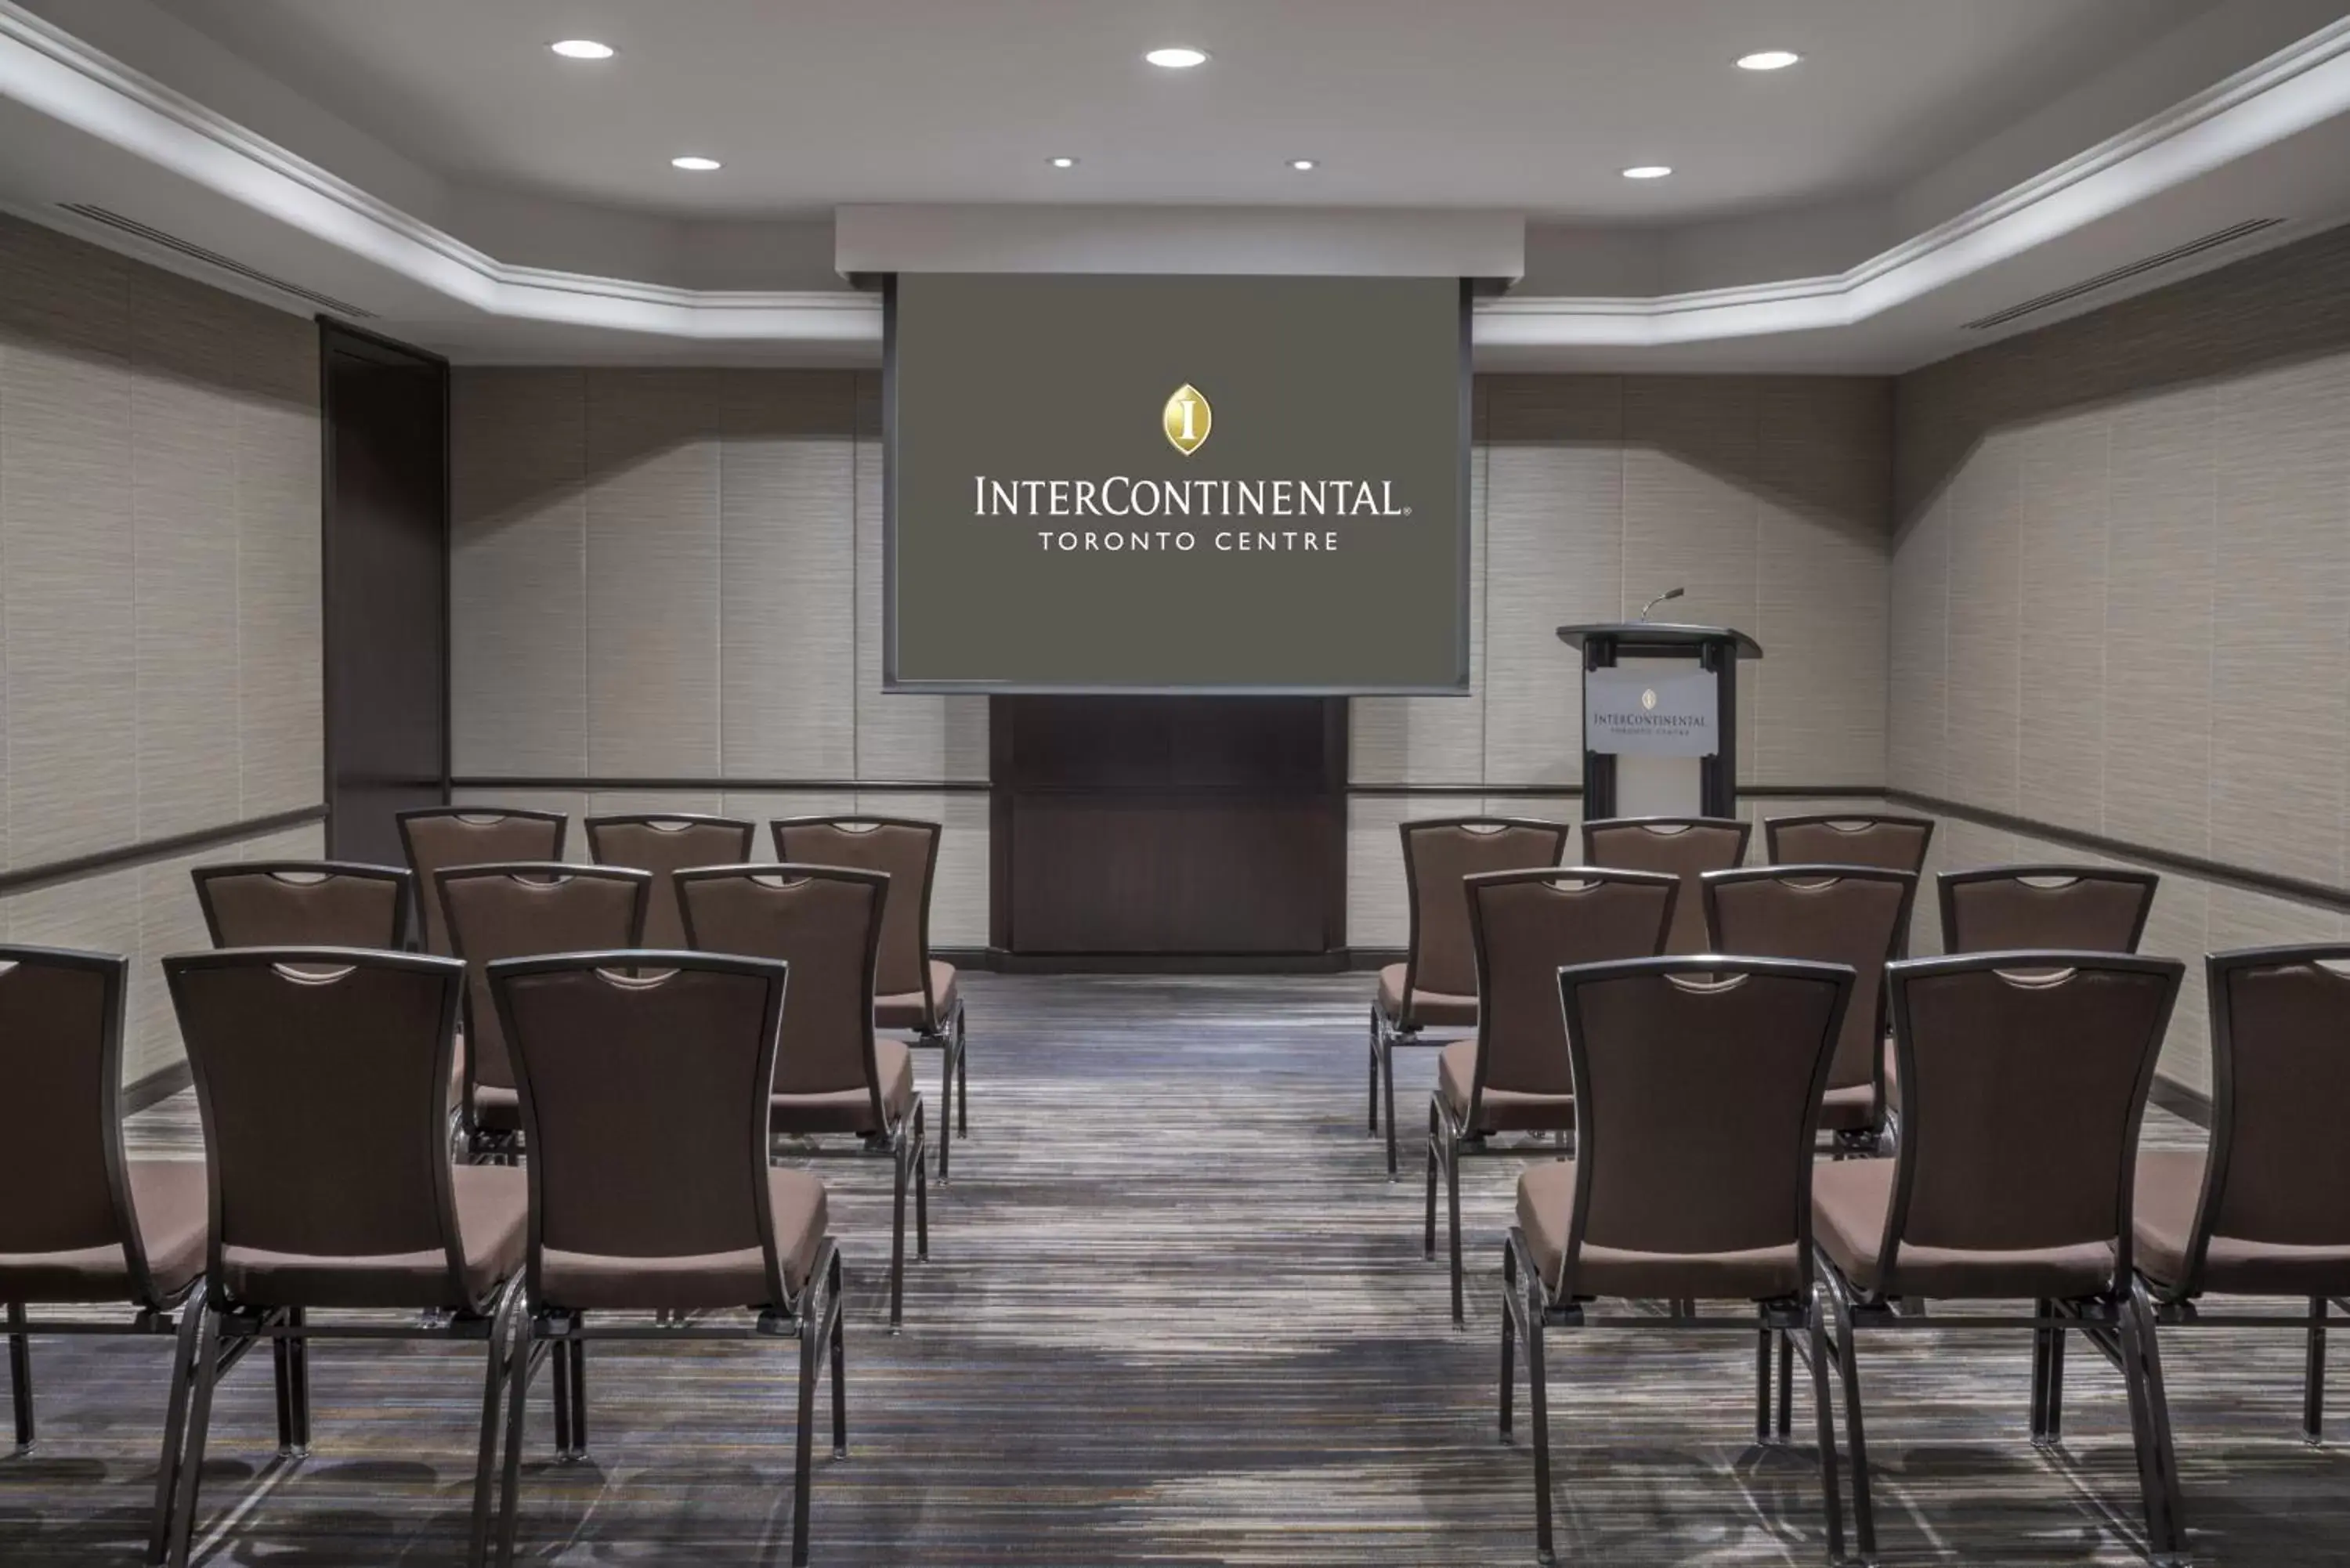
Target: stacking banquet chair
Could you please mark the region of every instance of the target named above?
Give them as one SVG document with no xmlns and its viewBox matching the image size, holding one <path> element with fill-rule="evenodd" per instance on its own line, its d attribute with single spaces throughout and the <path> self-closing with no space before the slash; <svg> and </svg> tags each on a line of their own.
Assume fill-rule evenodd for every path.
<svg viewBox="0 0 2350 1568">
<path fill-rule="evenodd" d="M 1446 1045 L 1439 1058 L 1439 1080 L 1430 1108 L 1424 1251 L 1434 1257 L 1437 1183 L 1440 1168 L 1447 1189 L 1453 1322 L 1465 1324 L 1458 1162 L 1466 1155 L 1540 1156 L 1540 1144 L 1495 1145 L 1495 1134 L 1549 1134 L 1561 1142 L 1575 1130 L 1572 1075 L 1557 988 L 1557 972 L 1564 967 L 1660 954 L 1679 890 L 1678 879 L 1662 875 L 1576 867 L 1482 873 L 1464 877 L 1481 1003 L 1475 1037 Z"/>
<path fill-rule="evenodd" d="M 2314 1445 L 2323 1438 L 2325 1327 L 2329 1304 L 2350 1304 L 2350 1143 L 2342 1133 L 2350 1117 L 2350 943 L 2230 950 L 2207 959 L 2214 1086 L 2210 1151 L 2149 1151 L 2137 1157 L 2135 1216 L 2135 1259 L 2164 1325 L 2306 1329 L 2303 1437 Z M 2304 1316 L 2207 1311 L 2198 1300 L 2206 1292 L 2305 1301 Z M 2060 1430 L 2061 1362 L 2047 1390 L 2047 1434 Z"/>
<path fill-rule="evenodd" d="M 463 1019 L 466 1044 L 459 1123 L 469 1155 L 512 1160 L 521 1127 L 519 1099 L 510 1058 L 485 977 L 488 963 L 509 958 L 640 947 L 652 877 L 638 869 L 537 863 L 470 865 L 441 869 L 435 876 L 439 904 L 446 909 L 455 954 L 468 969 Z"/>
<path fill-rule="evenodd" d="M 561 861 L 569 821 L 565 814 L 517 808 L 450 806 L 415 809 L 397 814 L 397 823 L 410 868 L 415 877 L 424 950 L 442 956 L 455 956 L 437 880 L 437 872 L 452 867 L 499 863 Z"/>
<path fill-rule="evenodd" d="M 1708 873 L 1700 879 L 1713 951 L 1838 962 L 1853 968 L 1856 980 L 1827 1081 L 1820 1128 L 1833 1137 L 1837 1154 L 1876 1153 L 1885 1116 L 1881 1020 L 1886 966 L 1898 956 L 1908 925 L 1916 883 L 1911 872 L 1852 864 L 1788 865 Z"/>
<path fill-rule="evenodd" d="M 1769 1442 L 1773 1429 L 1771 1357 L 1774 1339 L 1780 1354 L 1776 1433 L 1783 1439 L 1791 1427 L 1794 1337 L 1807 1333 L 1832 1554 L 1844 1554 L 1830 1412 L 1818 1318 L 1807 1306 L 1813 1290 L 1812 1159 L 1824 1083 L 1854 981 L 1848 968 L 1792 961 L 1704 956 L 1638 960 L 1567 969 L 1559 973 L 1579 1120 L 1575 1158 L 1534 1165 L 1519 1179 L 1516 1222 L 1505 1246 L 1499 1424 L 1503 1441 L 1511 1440 L 1514 1348 L 1523 1342 L 1533 1413 L 1538 1556 L 1554 1563 L 1545 1338 L 1556 1330 L 1603 1327 L 1749 1333 L 1758 1336 L 1756 1441 Z M 1666 1315 L 1592 1313 L 1587 1303 L 1601 1298 L 1657 1298 L 1675 1303 Z M 1696 1300 L 1749 1300 L 1752 1315 L 1700 1315 Z"/>
<path fill-rule="evenodd" d="M 2164 1563 L 2184 1551 L 2168 1421 L 2148 1295 L 2133 1272 L 2132 1185 L 2140 1123 L 2183 968 L 2178 961 L 2113 953 L 2033 950 L 1898 961 L 1887 971 L 1896 1037 L 1907 1094 L 1906 1124 L 1894 1158 L 1823 1164 L 1813 1181 L 1814 1227 L 1844 1392 L 1861 1557 L 1877 1553 L 1856 1348 L 1859 1334 L 1874 1331 L 2031 1330 L 2033 1348 L 2030 1426 L 2035 1441 L 2052 1437 L 2048 1417 L 2066 1334 L 2079 1333 L 2117 1366 L 2125 1379 L 2152 1556 Z M 1902 1308 L 1914 1300 L 2032 1300 L 2030 1314 L 1942 1317 Z"/>
<path fill-rule="evenodd" d="M 709 815 L 657 814 L 588 817 L 584 824 L 591 857 L 597 863 L 641 869 L 654 876 L 641 944 L 649 948 L 667 950 L 686 948 L 673 879 L 674 872 L 690 867 L 740 864 L 751 858 L 756 826 L 750 822 Z"/>
<path fill-rule="evenodd" d="M 226 1358 L 214 1350 L 267 1341 L 281 1351 L 280 1443 L 298 1456 L 310 1441 L 307 1343 L 313 1339 L 462 1341 L 484 1345 L 486 1359 L 469 1561 L 484 1560 L 501 1400 L 521 1297 L 527 1189 L 521 1171 L 451 1163 L 444 1103 L 464 967 L 448 958 L 329 948 L 286 947 L 189 953 L 162 960 L 193 1074 L 210 1169 L 208 1258 L 194 1342 L 173 1399 L 188 1398 L 186 1450 L 172 1534 L 172 1562 L 188 1562 L 214 1392 Z M 312 1313 L 370 1310 L 384 1314 L 315 1321 Z"/>
<path fill-rule="evenodd" d="M 1393 1181 L 1399 1174 L 1392 1054 L 1399 1046 L 1450 1044 L 1475 1027 L 1478 1017 L 1475 961 L 1463 878 L 1479 873 L 1555 867 L 1562 859 L 1570 831 L 1562 824 L 1518 818 L 1467 817 L 1410 821 L 1399 825 L 1409 921 L 1406 961 L 1380 969 L 1369 1026 L 1369 1130 L 1378 1134 L 1384 1099 L 1388 1176 Z"/>
<path fill-rule="evenodd" d="M 5 1303 L 16 1448 L 27 1451 L 36 1441 L 31 1334 L 178 1335 L 147 1561 L 162 1558 L 182 1445 L 188 1367 L 192 1360 L 207 1232 L 204 1165 L 198 1161 L 130 1160 L 124 1156 L 120 1077 L 128 961 L 120 956 L 20 946 L 0 946 L 0 1301 Z M 28 1315 L 26 1307 L 109 1303 L 132 1309 L 129 1321 L 77 1316 L 55 1323 Z"/>
<path fill-rule="evenodd" d="M 192 875 L 212 942 L 216 947 L 330 946 L 396 950 L 403 947 L 413 879 L 410 872 L 395 867 L 328 861 L 256 861 L 195 867 Z"/>
<path fill-rule="evenodd" d="M 840 1268 L 821 1181 L 805 1171 L 770 1167 L 768 1129 L 787 975 L 784 963 L 696 953 L 634 950 L 504 961 L 491 966 L 491 985 L 516 1067 L 528 1147 L 527 1310 L 512 1362 L 499 1562 L 513 1561 L 525 1398 L 537 1363 L 552 1356 L 558 1444 L 567 1458 L 586 1452 L 585 1347 L 590 1340 L 797 1340 L 799 1357 L 792 1563 L 806 1563 L 815 1391 L 823 1355 L 830 1351 L 834 1457 L 847 1455 Z M 655 1314 L 653 1321 L 590 1323 L 589 1314 Z M 699 1314 L 753 1311 L 752 1321 L 702 1322 Z"/>
<path fill-rule="evenodd" d="M 1914 877 L 1921 877 L 1936 823 L 1930 818 L 1902 815 L 1825 814 L 1766 818 L 1764 822 L 1765 853 L 1773 865 L 1856 865 L 1908 872 Z"/>
<path fill-rule="evenodd" d="M 931 958 L 929 944 L 931 900 L 942 828 L 936 823 L 913 819 L 858 817 L 811 817 L 775 820 L 770 826 L 776 859 L 792 864 L 837 866 L 886 873 L 889 879 L 877 965 L 874 1023 L 879 1029 L 910 1033 L 913 1045 L 941 1051 L 941 1113 L 939 1176 L 949 1180 L 951 1139 L 969 1134 L 965 1011 L 953 965 Z"/>
<path fill-rule="evenodd" d="M 1952 954 L 2042 949 L 2130 953 L 2138 950 L 2159 879 L 2156 873 L 2109 867 L 2043 865 L 2016 865 L 1941 873 L 1937 881 L 1944 950 Z"/>
<path fill-rule="evenodd" d="M 1584 861 L 1588 865 L 1670 874 L 1682 882 L 1666 951 L 1678 954 L 1700 953 L 1708 948 L 1705 908 L 1699 878 L 1705 873 L 1734 868 L 1743 863 L 1752 826 L 1746 821 L 1724 818 L 1652 816 L 1587 821 L 1583 826 Z"/>
<path fill-rule="evenodd" d="M 906 1044 L 877 1035 L 872 1022 L 876 964 L 889 877 L 884 873 L 836 867 L 784 864 L 702 868 L 679 873 L 678 885 L 689 941 L 699 950 L 783 961 L 791 966 L 790 1003 L 784 1011 L 768 1126 L 775 1137 L 808 1139 L 810 1155 L 889 1158 L 895 1164 L 889 1322 L 893 1333 L 902 1323 L 907 1188 L 914 1188 L 918 1258 L 928 1259 L 924 1110 Z M 817 1139 L 855 1134 L 858 1143 L 843 1149 Z"/>
</svg>

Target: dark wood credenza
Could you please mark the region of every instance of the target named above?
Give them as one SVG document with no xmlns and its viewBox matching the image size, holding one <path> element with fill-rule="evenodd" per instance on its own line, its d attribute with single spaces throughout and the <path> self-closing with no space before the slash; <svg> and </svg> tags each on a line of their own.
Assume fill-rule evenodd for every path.
<svg viewBox="0 0 2350 1568">
<path fill-rule="evenodd" d="M 1325 959 L 1344 946 L 1347 704 L 1343 697 L 998 696 L 990 700 L 992 805 L 992 945 L 1015 959 Z"/>
</svg>

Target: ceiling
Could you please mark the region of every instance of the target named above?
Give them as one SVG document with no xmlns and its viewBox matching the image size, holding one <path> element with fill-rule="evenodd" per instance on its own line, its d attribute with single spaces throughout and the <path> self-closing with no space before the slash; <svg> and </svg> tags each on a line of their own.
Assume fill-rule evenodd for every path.
<svg viewBox="0 0 2350 1568">
<path fill-rule="evenodd" d="M 1056 267 L 1112 232 L 1230 237 L 1239 254 L 1295 258 L 1299 233 L 1386 233 L 1406 245 L 1489 220 L 1523 230 L 1523 274 L 1508 297 L 1481 300 L 1471 329 L 1479 365 L 1523 369 L 1900 371 L 2350 219 L 2350 0 L 0 0 L 0 206 L 292 311 L 327 308 L 470 362 L 873 364 L 880 356 L 880 306 L 841 276 L 846 209 L 912 211 L 950 236 L 988 227 Z M 1177 41 L 1212 52 L 1196 71 L 1157 70 L 1141 53 Z M 585 36 L 618 48 L 609 62 L 566 62 L 546 46 Z M 1739 71 L 1737 55 L 1771 47 L 1804 56 L 1778 74 Z M 716 174 L 681 173 L 667 160 L 691 151 L 723 160 Z M 1628 182 L 1623 166 L 1669 163 L 1669 180 Z M 2053 290 L 2063 302 L 1981 326 Z M 2220 231 L 2240 237 L 2149 265 Z"/>
<path fill-rule="evenodd" d="M 425 166 L 466 182 L 677 215 L 819 213 L 840 202 L 1074 202 L 1508 207 L 1533 216 L 1651 223 L 1809 204 L 1889 189 L 1947 161 L 2110 59 L 2117 38 L 2141 39 L 2210 7 L 2204 0 L 167 0 L 172 13 Z M 1146 48 L 1178 41 L 1210 50 L 1205 67 L 1169 72 L 1143 62 Z M 588 65 L 552 57 L 546 45 L 570 36 L 610 43 L 619 57 Z M 1769 47 L 1804 54 L 1796 68 L 1767 75 L 1734 69 L 1737 56 Z M 688 151 L 723 160 L 717 174 L 682 175 L 667 164 Z M 1669 163 L 1671 179 L 1628 182 L 1620 169 Z M 1284 167 L 1295 156 L 1319 161 L 1309 175 Z M 1080 159 L 1067 172 L 1046 166 L 1053 154 Z"/>
</svg>

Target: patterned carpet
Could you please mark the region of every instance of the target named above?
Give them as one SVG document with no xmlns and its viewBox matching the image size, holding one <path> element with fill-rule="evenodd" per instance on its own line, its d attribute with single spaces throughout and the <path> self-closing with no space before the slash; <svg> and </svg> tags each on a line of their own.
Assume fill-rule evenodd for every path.
<svg viewBox="0 0 2350 1568">
<path fill-rule="evenodd" d="M 1516 1162 L 1469 1161 L 1463 1200 L 1472 1272 L 1469 1333 L 1449 1326 L 1444 1268 L 1420 1260 L 1418 1147 L 1393 1186 L 1363 1123 L 1365 977 L 1191 979 L 969 977 L 974 1136 L 932 1198 L 932 1261 L 910 1267 L 905 1334 L 886 1336 L 887 1165 L 824 1163 L 852 1277 L 848 1345 L 852 1457 L 816 1460 L 814 1554 L 818 1564 L 1516 1564 L 1533 1561 L 1530 1449 L 1496 1443 L 1497 1259 Z M 1552 1386 L 1562 1560 L 1612 1564 L 1819 1563 L 1825 1544 L 1809 1450 L 1752 1448 L 1752 1339 L 1614 1334 L 1554 1341 Z M 2065 1445 L 2045 1459 L 2025 1444 L 2027 1345 L 2015 1334 L 1863 1342 L 1885 1562 L 2071 1564 L 2137 1562 L 2136 1490 L 2118 1377 L 2084 1349 L 2073 1358 Z M 788 1562 L 792 1355 L 741 1345 L 597 1347 L 588 1461 L 556 1466 L 545 1383 L 536 1387 L 522 1504 L 524 1552 L 538 1564 L 780 1564 Z M 203 1561 L 311 1567 L 461 1560 L 481 1370 L 473 1347 L 324 1345 L 314 1352 L 315 1449 L 305 1462 L 277 1465 L 266 1358 L 250 1359 L 223 1386 L 198 1528 Z M 2299 1338 L 2175 1332 L 2164 1340 L 2199 1563 L 2350 1564 L 2350 1449 L 2298 1442 Z M 168 1344 L 51 1339 L 36 1344 L 43 1441 L 31 1455 L 0 1458 L 0 1564 L 136 1563 L 143 1535 Z M 192 1106 L 184 1095 L 139 1118 L 140 1152 L 193 1147 Z M 1433 1053 L 1401 1057 L 1405 1128 L 1421 1127 Z M 2158 1112 L 2152 1137 L 2176 1143 L 2194 1131 Z M 923 1089 L 936 1100 L 936 1058 L 923 1056 Z"/>
</svg>

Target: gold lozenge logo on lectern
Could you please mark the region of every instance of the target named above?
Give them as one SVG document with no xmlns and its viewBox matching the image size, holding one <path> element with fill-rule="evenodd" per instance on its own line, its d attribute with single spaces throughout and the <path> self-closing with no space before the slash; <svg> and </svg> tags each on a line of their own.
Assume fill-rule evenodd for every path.
<svg viewBox="0 0 2350 1568">
<path fill-rule="evenodd" d="M 1212 427 L 1212 410 L 1206 399 L 1193 387 L 1187 383 L 1177 389 L 1167 401 L 1162 411 L 1162 428 L 1169 441 L 1180 453 L 1188 457 L 1207 441 Z"/>
<path fill-rule="evenodd" d="M 1658 703 L 1658 695 L 1653 689 L 1643 690 L 1640 700 L 1641 705 L 1644 711 L 1654 711 Z"/>
</svg>

